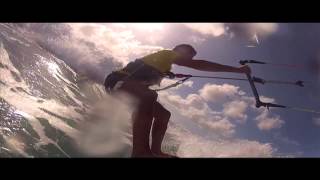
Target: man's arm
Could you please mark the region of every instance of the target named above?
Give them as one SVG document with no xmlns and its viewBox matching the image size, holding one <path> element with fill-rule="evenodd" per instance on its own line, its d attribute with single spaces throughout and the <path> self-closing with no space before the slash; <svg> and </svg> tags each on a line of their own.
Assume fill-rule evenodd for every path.
<svg viewBox="0 0 320 180">
<path fill-rule="evenodd" d="M 226 72 L 243 73 L 251 73 L 250 69 L 248 66 L 236 67 L 229 66 L 211 62 L 204 60 L 179 60 L 174 63 L 175 64 L 195 69 L 202 71 L 219 72 Z"/>
</svg>

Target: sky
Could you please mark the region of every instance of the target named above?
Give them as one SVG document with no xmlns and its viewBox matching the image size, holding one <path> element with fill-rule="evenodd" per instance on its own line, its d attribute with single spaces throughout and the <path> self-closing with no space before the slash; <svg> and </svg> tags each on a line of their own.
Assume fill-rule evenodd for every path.
<svg viewBox="0 0 320 180">
<path fill-rule="evenodd" d="M 294 67 L 265 65 L 251 65 L 252 75 L 269 80 L 285 80 L 292 81 L 303 80 L 308 81 L 305 87 L 299 87 L 275 84 L 256 85 L 262 100 L 291 106 L 308 108 L 320 111 L 319 81 L 320 41 L 320 24 L 316 23 L 70 23 L 62 25 L 70 27 L 66 34 L 61 34 L 53 41 L 46 39 L 50 47 L 61 52 L 61 56 L 67 56 L 72 67 L 101 82 L 107 74 L 135 59 L 162 49 L 172 49 L 176 44 L 186 43 L 191 44 L 198 52 L 195 58 L 232 66 L 239 66 L 238 61 L 242 59 L 253 59 L 271 63 L 286 64 L 294 64 Z M 312 113 L 275 108 L 268 110 L 264 108 L 256 108 L 253 94 L 248 82 L 224 80 L 191 78 L 184 85 L 165 91 L 159 92 L 159 101 L 172 112 L 171 121 L 176 123 L 188 130 L 188 134 L 180 135 L 182 144 L 178 155 L 210 157 L 241 156 L 267 157 L 271 156 L 302 157 L 320 157 L 320 142 L 317 137 L 320 137 L 320 115 Z M 200 75 L 246 78 L 243 74 L 208 72 L 204 72 L 177 66 L 173 66 L 172 72 Z M 172 80 L 163 80 L 161 87 L 176 82 Z"/>
</svg>

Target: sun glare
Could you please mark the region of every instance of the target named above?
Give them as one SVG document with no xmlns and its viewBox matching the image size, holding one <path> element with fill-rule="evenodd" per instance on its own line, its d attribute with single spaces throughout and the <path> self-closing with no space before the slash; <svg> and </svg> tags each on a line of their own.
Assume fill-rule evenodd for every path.
<svg viewBox="0 0 320 180">
<path fill-rule="evenodd" d="M 127 25 L 131 26 L 133 28 L 140 30 L 155 31 L 163 30 L 163 29 L 165 25 L 164 23 L 131 23 Z"/>
</svg>

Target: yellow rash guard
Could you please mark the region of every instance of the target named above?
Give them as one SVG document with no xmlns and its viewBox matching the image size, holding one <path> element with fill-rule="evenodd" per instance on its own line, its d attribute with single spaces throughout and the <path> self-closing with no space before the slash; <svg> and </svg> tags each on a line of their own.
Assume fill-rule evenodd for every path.
<svg viewBox="0 0 320 180">
<path fill-rule="evenodd" d="M 146 56 L 140 59 L 144 62 L 144 63 L 153 67 L 162 73 L 169 72 L 171 69 L 171 67 L 174 62 L 179 56 L 179 54 L 171 50 L 162 50 L 157 52 Z"/>
<path fill-rule="evenodd" d="M 127 77 L 128 79 L 132 79 L 150 83 L 151 84 L 159 84 L 166 73 L 170 72 L 172 64 L 174 63 L 174 61 L 178 59 L 180 55 L 177 53 L 171 50 L 160 50 L 160 51 L 153 53 L 141 58 L 137 59 L 136 60 L 129 63 L 122 69 L 115 72 L 128 76 Z"/>
</svg>

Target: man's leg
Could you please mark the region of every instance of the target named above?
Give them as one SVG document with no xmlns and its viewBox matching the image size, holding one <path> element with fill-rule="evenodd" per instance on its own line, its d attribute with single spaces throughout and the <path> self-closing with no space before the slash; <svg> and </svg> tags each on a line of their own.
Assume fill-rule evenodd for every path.
<svg viewBox="0 0 320 180">
<path fill-rule="evenodd" d="M 161 146 L 167 127 L 171 114 L 168 110 L 167 110 L 158 102 L 156 102 L 155 105 L 154 120 L 152 130 L 152 144 L 151 149 L 154 154 L 162 156 L 170 156 L 161 152 Z"/>
<path fill-rule="evenodd" d="M 136 112 L 134 113 L 133 118 L 133 127 L 132 131 L 133 135 L 133 142 L 132 157 L 145 157 L 152 156 L 152 153 L 150 149 L 149 140 L 150 132 L 153 118 L 154 102 L 153 102 L 149 100 L 142 100 L 141 104 L 138 107 Z"/>
<path fill-rule="evenodd" d="M 121 89 L 137 98 L 139 102 L 136 110 L 133 115 L 133 127 L 132 131 L 133 135 L 133 140 L 132 157 L 149 157 L 153 156 L 150 148 L 149 141 L 150 132 L 153 118 L 154 110 L 154 106 L 157 99 L 157 93 L 140 84 L 136 82 L 125 82 L 121 88 Z"/>
</svg>

